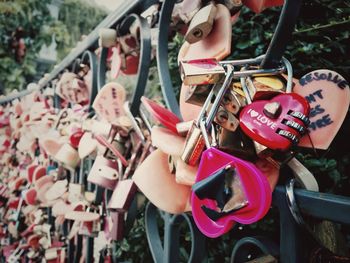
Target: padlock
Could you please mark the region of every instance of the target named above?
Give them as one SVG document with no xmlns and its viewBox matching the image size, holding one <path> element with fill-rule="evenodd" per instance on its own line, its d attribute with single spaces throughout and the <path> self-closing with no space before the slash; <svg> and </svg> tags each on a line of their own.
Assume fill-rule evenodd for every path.
<svg viewBox="0 0 350 263">
<path fill-rule="evenodd" d="M 267 213 L 270 207 L 272 198 L 271 189 L 266 177 L 261 173 L 259 169 L 252 164 L 218 150 L 209 142 L 209 138 L 207 132 L 207 123 L 203 120 L 200 124 L 202 134 L 206 143 L 207 150 L 203 153 L 196 178 L 196 182 L 192 188 L 193 190 L 191 200 L 193 217 L 197 225 L 201 232 L 210 237 L 217 237 L 229 231 L 235 222 L 246 224 L 250 224 L 259 220 Z"/>
<path fill-rule="evenodd" d="M 118 164 L 118 161 L 105 158 L 104 156 L 97 156 L 89 173 L 87 180 L 90 182 L 110 190 L 113 190 L 116 186 L 119 178 L 118 169 L 120 170 L 121 163 Z"/>
<path fill-rule="evenodd" d="M 308 102 L 302 97 L 294 93 L 281 94 L 274 97 L 270 100 L 260 100 L 252 102 L 246 84 L 244 76 L 241 80 L 242 87 L 248 102 L 250 104 L 244 107 L 240 114 L 240 125 L 243 131 L 250 137 L 257 142 L 273 150 L 287 150 L 293 145 L 297 144 L 301 136 L 305 131 L 309 121 L 307 116 L 308 116 L 310 109 Z M 288 80 L 286 92 L 290 92 L 292 85 L 292 71 L 290 63 L 286 59 L 282 59 L 288 71 Z"/>
<path fill-rule="evenodd" d="M 225 69 L 214 59 L 196 59 L 190 60 L 185 61 L 185 60 L 180 61 L 180 71 L 182 80 L 185 85 L 203 85 L 214 84 L 218 82 L 225 74 Z"/>
<path fill-rule="evenodd" d="M 113 47 L 115 44 L 116 46 L 117 38 L 117 33 L 115 29 L 107 28 L 103 28 L 99 29 L 99 44 L 101 47 L 108 48 Z"/>
<path fill-rule="evenodd" d="M 113 192 L 112 196 L 109 203 L 108 204 L 108 208 L 114 210 L 118 211 L 123 212 L 127 211 L 129 207 L 130 206 L 136 192 L 137 188 L 133 180 L 131 179 L 123 179 L 125 180 L 120 180 L 117 185 Z"/>
<path fill-rule="evenodd" d="M 234 133 L 230 131 L 225 129 L 221 129 L 218 134 L 218 149 L 222 151 L 237 157 L 244 160 L 253 161 L 256 159 L 256 152 L 254 148 L 254 142 L 238 128 Z"/>
<path fill-rule="evenodd" d="M 199 41 L 204 38 L 211 32 L 216 14 L 216 7 L 214 4 L 210 4 L 202 8 L 196 13 L 192 19 L 187 32 L 185 36 L 185 40 L 190 43 L 192 44 Z"/>
<path fill-rule="evenodd" d="M 273 97 L 286 91 L 286 85 L 283 78 L 279 76 L 265 76 L 263 77 L 255 77 L 253 78 L 247 77 L 246 82 L 246 84 L 248 88 L 250 96 L 254 102 L 256 100 L 269 99 Z"/>
<path fill-rule="evenodd" d="M 192 19 L 196 13 L 200 10 L 202 4 L 201 2 L 203 1 L 199 0 L 184 0 L 181 2 L 181 6 L 179 14 L 180 17 L 185 24 L 188 24 Z"/>
<path fill-rule="evenodd" d="M 211 88 L 209 85 L 199 85 L 197 86 L 193 85 L 189 87 L 188 91 L 185 95 L 185 102 L 188 103 L 196 105 L 201 106 L 203 105 L 210 92 Z"/>
<path fill-rule="evenodd" d="M 122 240 L 124 237 L 124 227 L 125 221 L 124 223 L 125 212 L 119 211 L 112 211 L 108 212 L 110 213 L 112 220 L 111 239 L 117 241 Z"/>
<path fill-rule="evenodd" d="M 57 257 L 58 259 L 58 253 L 57 248 L 49 248 L 45 249 L 45 254 L 44 256 L 47 261 L 56 259 Z"/>
<path fill-rule="evenodd" d="M 233 132 L 239 127 L 239 121 L 232 113 L 228 111 L 222 106 L 220 106 L 215 118 L 214 121 L 218 124 L 223 128 Z"/>
<path fill-rule="evenodd" d="M 226 75 L 225 80 L 220 88 L 219 85 L 215 85 L 212 89 L 206 100 L 200 113 L 199 114 L 198 119 L 194 122 L 192 127 L 188 133 L 186 139 L 185 147 L 181 156 L 181 159 L 186 163 L 193 166 L 197 164 L 202 153 L 205 147 L 205 143 L 199 124 L 205 117 L 207 125 L 212 122 L 219 108 L 220 103 L 230 84 L 232 80 L 233 76 L 233 66 L 227 65 L 228 71 Z M 216 93 L 215 99 L 212 105 L 211 104 L 213 98 Z M 208 108 L 211 107 L 209 112 L 207 113 Z M 217 93 L 217 88 L 219 90 Z"/>
<path fill-rule="evenodd" d="M 226 110 L 234 114 L 237 114 L 242 107 L 246 105 L 244 97 L 239 94 L 234 90 L 232 89 L 228 89 L 228 90 L 224 96 L 222 102 L 222 106 L 224 106 Z"/>
<path fill-rule="evenodd" d="M 69 183 L 68 197 L 68 201 L 71 203 L 76 203 L 83 199 L 84 189 L 84 185 L 76 183 Z"/>
</svg>

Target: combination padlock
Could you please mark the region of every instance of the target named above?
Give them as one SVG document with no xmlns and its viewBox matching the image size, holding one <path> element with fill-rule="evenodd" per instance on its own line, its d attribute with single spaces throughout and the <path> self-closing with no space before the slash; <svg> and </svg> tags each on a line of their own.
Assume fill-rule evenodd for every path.
<svg viewBox="0 0 350 263">
<path fill-rule="evenodd" d="M 280 150 L 284 151 L 289 149 L 293 145 L 297 144 L 302 134 L 306 131 L 306 127 L 308 123 L 308 116 L 310 108 L 308 102 L 302 97 L 293 93 L 282 94 L 275 97 L 269 101 L 264 100 L 260 101 L 256 101 L 248 105 L 241 111 L 240 118 L 240 126 L 245 133 L 255 141 L 273 150 Z"/>
<path fill-rule="evenodd" d="M 260 100 L 252 102 L 249 92 L 246 85 L 246 78 L 242 77 L 241 80 L 242 88 L 249 104 L 243 108 L 240 114 L 240 126 L 245 133 L 256 142 L 265 146 L 273 150 L 287 151 L 292 145 L 297 145 L 301 136 L 306 132 L 306 128 L 309 122 L 308 116 L 310 111 L 310 106 L 306 99 L 295 93 L 290 93 L 292 86 L 292 69 L 289 61 L 283 58 L 283 61 L 287 69 L 288 77 L 288 81 L 285 93 L 276 96 L 269 100 Z"/>
</svg>

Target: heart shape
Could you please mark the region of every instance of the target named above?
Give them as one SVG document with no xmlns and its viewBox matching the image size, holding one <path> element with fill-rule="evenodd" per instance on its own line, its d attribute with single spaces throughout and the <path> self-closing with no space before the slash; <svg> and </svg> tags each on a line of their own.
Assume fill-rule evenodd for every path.
<svg viewBox="0 0 350 263">
<path fill-rule="evenodd" d="M 94 101 L 92 106 L 97 114 L 101 117 L 106 120 L 110 123 L 116 125 L 121 125 L 121 119 L 126 116 L 123 107 L 126 97 L 126 92 L 124 87 L 117 83 L 111 82 L 102 87 L 102 88 L 98 93 Z"/>
<path fill-rule="evenodd" d="M 259 113 L 253 110 L 251 110 L 250 114 L 252 118 L 256 117 L 260 114 Z"/>
<path fill-rule="evenodd" d="M 242 0 L 243 4 L 247 6 L 249 8 L 256 13 L 259 13 L 266 9 L 266 8 L 275 6 L 279 6 L 283 5 L 284 1 L 285 0 Z"/>
<path fill-rule="evenodd" d="M 236 169 L 236 173 L 239 177 L 242 185 L 243 190 L 248 201 L 248 205 L 238 211 L 226 215 L 215 221 L 209 218 L 203 210 L 202 205 L 215 210 L 217 206 L 217 201 L 207 198 L 200 200 L 196 193 L 192 192 L 191 198 L 192 212 L 196 224 L 202 233 L 209 237 L 214 238 L 222 235 L 229 231 L 236 222 L 244 224 L 250 224 L 259 220 L 267 213 L 271 205 L 272 195 L 271 188 L 267 179 L 260 171 L 260 170 L 251 163 L 240 159 L 220 151 L 214 148 L 211 148 L 203 152 L 196 179 L 196 183 L 197 183 L 207 178 L 214 173 L 230 164 Z"/>
<path fill-rule="evenodd" d="M 131 55 L 127 55 L 125 58 L 125 67 L 124 67 L 121 69 L 124 74 L 127 75 L 133 75 L 137 74 L 138 69 L 139 65 L 139 59 L 140 61 L 138 54 L 137 56 Z"/>
<path fill-rule="evenodd" d="M 288 93 L 279 95 L 270 100 L 262 100 L 256 101 L 244 107 L 240 115 L 240 125 L 244 133 L 257 142 L 273 150 L 286 150 L 292 146 L 292 140 L 289 139 L 279 134 L 280 131 L 285 131 L 297 141 L 301 136 L 300 132 L 294 128 L 287 125 L 286 122 L 292 122 L 302 128 L 306 127 L 303 121 L 291 115 L 291 111 L 303 114 L 303 115 L 308 116 L 310 108 L 308 102 L 304 98 L 297 94 L 293 93 Z M 264 111 L 265 106 L 275 102 L 280 104 L 280 109 L 278 115 L 274 119 L 267 116 Z"/>
<path fill-rule="evenodd" d="M 309 134 L 312 141 L 306 136 L 301 139 L 299 146 L 313 148 L 312 143 L 315 148 L 324 150 L 328 148 L 341 126 L 347 114 L 350 102 L 350 94 L 349 85 L 345 79 L 336 72 L 323 69 L 310 72 L 302 77 L 298 83 L 295 86 L 293 91 L 306 98 L 309 103 L 311 108 L 310 113 L 310 117 Z"/>
<path fill-rule="evenodd" d="M 180 119 L 173 113 L 162 106 L 151 100 L 143 96 L 141 100 L 143 104 L 146 108 L 152 115 L 154 118 L 167 128 L 176 133 L 177 134 L 176 124 L 180 122 Z"/>
</svg>

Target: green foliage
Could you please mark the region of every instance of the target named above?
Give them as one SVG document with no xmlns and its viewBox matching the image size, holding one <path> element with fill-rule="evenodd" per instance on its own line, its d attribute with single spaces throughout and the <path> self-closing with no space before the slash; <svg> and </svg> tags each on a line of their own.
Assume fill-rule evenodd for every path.
<svg viewBox="0 0 350 263">
<path fill-rule="evenodd" d="M 107 13 L 106 11 L 91 5 L 85 1 L 73 0 L 65 0 L 60 9 L 59 18 L 59 24 L 63 24 L 65 31 L 61 32 L 58 30 L 59 35 L 57 35 L 58 48 L 59 52 L 58 56 L 61 59 L 75 46 L 77 42 L 81 40 L 81 35 L 87 35 L 106 17 Z"/>
<path fill-rule="evenodd" d="M 51 3 L 51 0 L 18 0 L 14 1 L 0 1 L 0 93 L 16 89 L 23 89 L 24 85 L 32 81 L 37 73 L 37 68 L 38 64 L 37 60 L 38 54 L 43 44 L 51 44 L 52 35 L 55 35 L 57 46 L 59 60 L 63 58 L 76 44 L 83 34 L 88 34 L 97 24 L 101 22 L 106 15 L 105 11 L 77 0 L 67 0 L 62 4 L 58 21 L 51 17 L 47 5 Z M 21 35 L 24 41 L 26 48 L 26 53 L 24 59 L 20 61 L 16 60 L 15 49 L 11 46 L 13 34 L 20 28 L 23 28 Z"/>
<path fill-rule="evenodd" d="M 4 1 L 0 2 L 0 86 L 0 92 L 5 88 L 8 90 L 16 89 L 21 89 L 24 84 L 31 80 L 31 79 L 36 72 L 36 61 L 35 63 L 36 54 L 44 42 L 48 43 L 51 38 L 50 36 L 42 32 L 42 24 L 50 24 L 52 20 L 47 7 L 49 0 L 32 0 L 28 1 L 22 0 L 16 1 Z M 14 33 L 20 26 L 23 30 L 23 37 L 26 48 L 26 55 L 22 63 L 18 63 L 15 59 L 15 51 L 11 46 L 11 38 Z"/>
</svg>

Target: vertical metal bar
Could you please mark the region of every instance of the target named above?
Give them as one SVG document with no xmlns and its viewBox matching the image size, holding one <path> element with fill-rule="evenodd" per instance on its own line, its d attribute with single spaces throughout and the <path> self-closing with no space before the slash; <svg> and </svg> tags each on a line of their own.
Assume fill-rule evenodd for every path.
<svg viewBox="0 0 350 263">
<path fill-rule="evenodd" d="M 300 8 L 301 6 L 302 0 L 285 0 L 285 2 L 278 23 L 271 41 L 265 56 L 261 64 L 261 67 L 266 69 L 275 67 L 279 64 L 284 53 L 287 45 L 291 41 L 292 33 L 298 17 Z"/>
<path fill-rule="evenodd" d="M 94 249 L 94 238 L 92 237 L 86 237 L 86 256 L 85 263 L 93 263 L 94 261 L 93 253 Z"/>
<path fill-rule="evenodd" d="M 282 187 L 277 187 L 274 192 L 273 197 L 274 203 L 278 208 L 280 216 L 280 261 L 283 263 L 293 263 L 306 262 L 304 256 L 305 251 L 303 251 L 303 242 L 304 238 L 298 226 L 294 220 L 289 210 L 286 198 L 285 191 Z"/>
<path fill-rule="evenodd" d="M 170 75 L 168 61 L 168 38 L 169 28 L 172 12 L 174 6 L 176 1 L 172 0 L 164 0 L 160 14 L 159 25 L 159 33 L 157 49 L 157 67 L 162 91 L 166 104 L 171 111 L 181 118 L 181 115 L 179 107 L 173 88 Z"/>
</svg>

